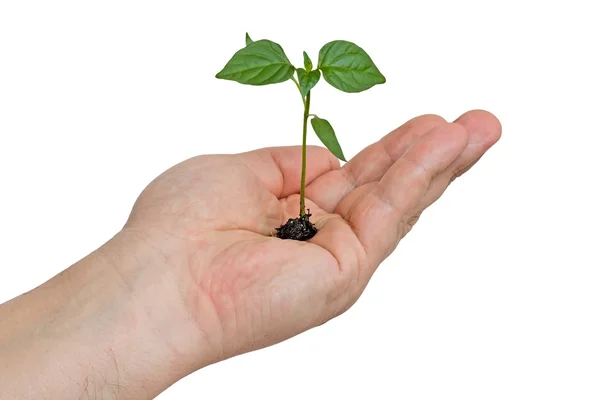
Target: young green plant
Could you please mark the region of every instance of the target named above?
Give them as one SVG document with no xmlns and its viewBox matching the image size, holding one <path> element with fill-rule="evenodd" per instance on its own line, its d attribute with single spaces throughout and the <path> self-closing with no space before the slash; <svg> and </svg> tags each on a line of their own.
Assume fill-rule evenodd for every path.
<svg viewBox="0 0 600 400">
<path fill-rule="evenodd" d="M 313 64 L 307 53 L 303 52 L 304 68 L 296 68 L 291 63 L 280 45 L 268 40 L 253 41 L 246 32 L 246 46 L 238 51 L 215 77 L 245 84 L 259 86 L 284 82 L 290 80 L 294 82 L 301 95 L 303 107 L 302 158 L 299 218 L 289 220 L 281 228 L 276 228 L 278 237 L 300 240 L 308 240 L 316 234 L 316 227 L 309 221 L 310 213 L 306 212 L 305 206 L 307 126 L 309 117 L 313 130 L 324 145 L 340 160 L 346 161 L 340 145 L 331 124 L 327 120 L 310 113 L 311 91 L 322 77 L 333 87 L 347 93 L 363 92 L 377 84 L 383 84 L 386 80 L 367 53 L 360 47 L 348 41 L 338 40 L 327 43 L 320 49 L 317 67 L 313 70 Z"/>
</svg>

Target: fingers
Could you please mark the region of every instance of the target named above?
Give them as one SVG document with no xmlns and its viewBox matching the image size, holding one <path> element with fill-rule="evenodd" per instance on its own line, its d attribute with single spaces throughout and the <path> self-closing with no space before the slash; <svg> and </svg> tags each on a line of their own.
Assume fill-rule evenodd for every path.
<svg viewBox="0 0 600 400">
<path fill-rule="evenodd" d="M 235 157 L 241 161 L 260 179 L 270 192 L 279 198 L 286 197 L 295 193 L 299 193 L 301 177 L 302 155 L 302 146 L 291 146 L 289 147 L 282 147 L 266 148 L 236 155 Z M 307 146 L 307 159 L 306 182 L 308 184 L 318 177 L 331 170 L 339 169 L 339 161 L 326 148 L 315 146 Z"/>
<path fill-rule="evenodd" d="M 418 139 L 384 175 L 378 183 L 370 184 L 370 190 L 366 190 L 362 197 L 357 199 L 344 217 L 350 223 L 366 252 L 370 267 L 374 268 L 390 254 L 404 235 L 404 228 L 412 216 L 412 212 L 426 194 L 433 180 L 455 162 L 465 149 L 469 141 L 468 133 L 464 126 L 455 123 L 440 125 Z"/>
<path fill-rule="evenodd" d="M 465 113 L 454 122 L 463 126 L 468 133 L 468 145 L 459 157 L 442 173 L 435 178 L 426 194 L 414 214 L 419 214 L 439 198 L 452 181 L 463 174 L 471 168 L 485 153 L 492 146 L 500 139 L 502 128 L 498 119 L 492 114 L 483 110 L 475 110 Z"/>
<path fill-rule="evenodd" d="M 427 132 L 436 127 L 447 123 L 444 119 L 436 115 L 425 115 L 415 118 L 393 131 L 377 142 L 369 146 L 363 150 L 340 169 L 333 170 L 317 178 L 307 189 L 307 196 L 315 201 L 323 209 L 329 212 L 334 211 L 340 200 L 357 187 L 370 182 L 378 181 L 396 160 L 400 158 L 412 143 Z"/>
</svg>

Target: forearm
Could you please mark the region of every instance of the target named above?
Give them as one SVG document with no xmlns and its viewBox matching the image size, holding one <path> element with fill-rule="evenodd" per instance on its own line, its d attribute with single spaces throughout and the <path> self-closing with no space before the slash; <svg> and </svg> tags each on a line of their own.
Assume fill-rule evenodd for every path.
<svg viewBox="0 0 600 400">
<path fill-rule="evenodd" d="M 178 344 L 172 321 L 179 321 L 176 310 L 163 310 L 151 308 L 150 296 L 159 296 L 168 284 L 168 273 L 159 284 L 148 278 L 133 264 L 147 261 L 143 251 L 130 243 L 125 248 L 120 237 L 116 237 L 98 250 L 39 287 L 0 306 L 0 398 L 120 398 L 151 398 L 194 369 L 209 362 L 197 359 L 195 366 L 188 358 L 184 348 Z"/>
</svg>

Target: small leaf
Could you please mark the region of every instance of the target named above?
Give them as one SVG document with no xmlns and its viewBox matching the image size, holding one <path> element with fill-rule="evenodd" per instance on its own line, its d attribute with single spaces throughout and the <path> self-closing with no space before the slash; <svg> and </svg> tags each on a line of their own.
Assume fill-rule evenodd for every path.
<svg viewBox="0 0 600 400">
<path fill-rule="evenodd" d="M 254 42 L 250 37 L 248 33 L 246 31 L 246 35 L 245 39 L 246 45 L 248 45 Z"/>
<path fill-rule="evenodd" d="M 312 70 L 313 66 L 312 62 L 310 58 L 306 52 L 303 52 L 304 60 L 304 64 L 306 71 L 310 72 Z"/>
<path fill-rule="evenodd" d="M 235 53 L 231 59 L 226 65 L 216 76 L 217 78 L 231 80 L 244 84 L 255 85 L 265 85 L 283 82 L 291 78 L 295 69 L 288 59 L 280 45 L 268 40 L 259 40 L 249 44 L 244 48 Z"/>
<path fill-rule="evenodd" d="M 331 125 L 327 120 L 314 116 L 311 120 L 311 124 L 315 132 L 321 141 L 330 151 L 333 154 L 342 161 L 346 161 L 344 156 L 340 145 L 337 139 L 334 131 Z"/>
<path fill-rule="evenodd" d="M 298 78 L 301 90 L 302 97 L 305 97 L 312 88 L 317 84 L 319 80 L 321 75 L 319 70 L 308 72 L 304 69 L 300 68 L 301 69 L 297 69 Z"/>
<path fill-rule="evenodd" d="M 368 89 L 377 84 L 383 84 L 386 80 L 365 51 L 355 44 L 347 41 L 338 40 L 328 43 L 322 47 L 319 53 L 319 57 L 318 68 L 323 72 L 323 76 L 326 81 L 334 87 L 345 92 L 360 92 Z"/>
</svg>

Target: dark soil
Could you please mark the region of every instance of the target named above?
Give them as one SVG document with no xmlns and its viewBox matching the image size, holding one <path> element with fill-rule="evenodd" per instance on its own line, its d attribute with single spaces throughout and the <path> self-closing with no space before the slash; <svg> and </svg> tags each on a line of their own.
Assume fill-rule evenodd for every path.
<svg viewBox="0 0 600 400">
<path fill-rule="evenodd" d="M 294 240 L 305 241 L 315 236 L 317 232 L 316 226 L 309 221 L 311 214 L 309 209 L 308 212 L 298 218 L 290 219 L 283 225 L 279 228 L 274 228 L 277 232 L 276 237 L 283 239 L 290 239 Z"/>
</svg>

